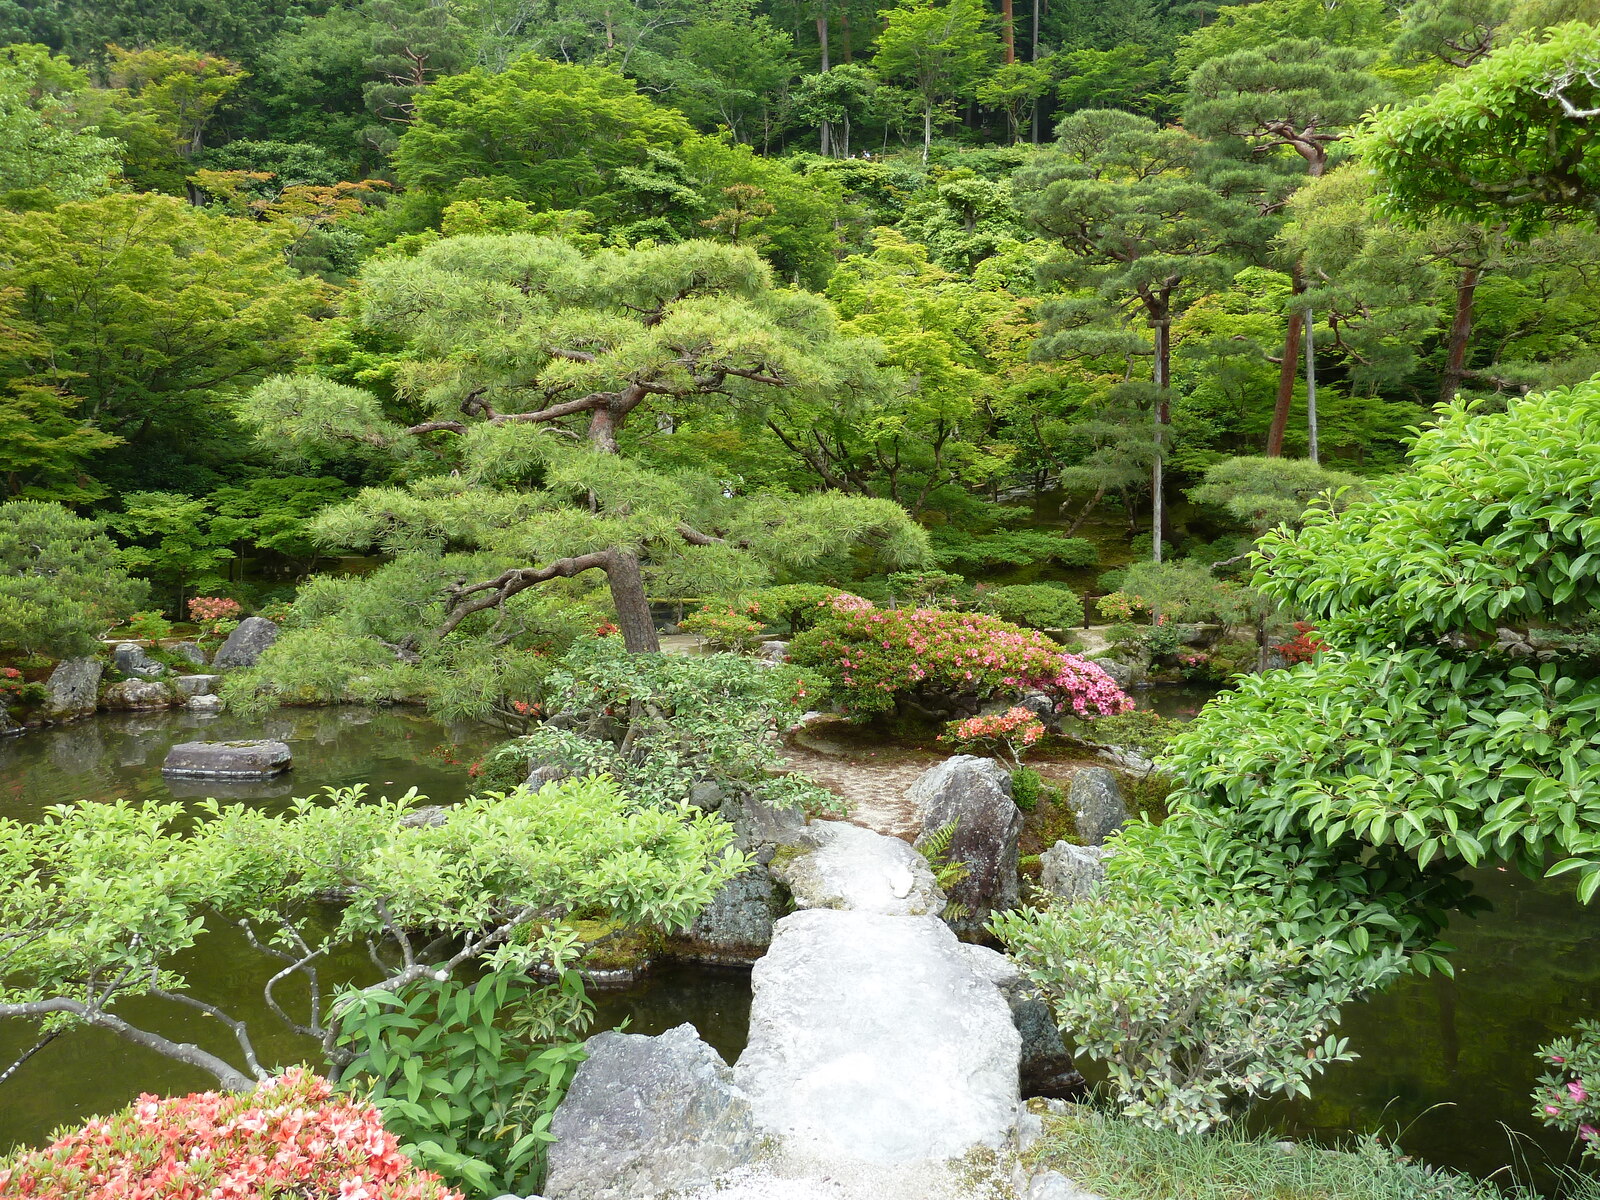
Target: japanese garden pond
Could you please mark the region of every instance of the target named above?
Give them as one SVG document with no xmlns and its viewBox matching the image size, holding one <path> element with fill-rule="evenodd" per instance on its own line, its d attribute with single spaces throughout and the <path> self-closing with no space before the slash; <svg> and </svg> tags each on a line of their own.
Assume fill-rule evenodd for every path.
<svg viewBox="0 0 1600 1200">
<path fill-rule="evenodd" d="M 1354 1132 L 1378 1130 L 1429 1162 L 1484 1174 L 1518 1161 L 1524 1177 L 1566 1160 L 1571 1144 L 1537 1125 L 1530 1112 L 1538 1046 L 1600 1008 L 1600 913 L 1577 904 L 1568 881 L 1537 882 L 1492 867 L 1473 876 L 1492 909 L 1451 929 L 1457 977 L 1409 978 L 1383 995 L 1348 1010 L 1342 1026 L 1361 1058 L 1329 1071 L 1309 1100 L 1271 1106 L 1253 1118 L 1293 1135 L 1333 1142 Z M 375 793 L 398 794 L 412 787 L 440 804 L 459 800 L 472 789 L 466 766 L 505 735 L 485 726 L 442 724 L 406 710 L 289 710 L 259 722 L 175 713 L 106 715 L 0 742 L 0 816 L 32 821 L 54 804 L 83 800 L 195 801 L 210 795 L 276 806 L 328 786 L 366 785 Z M 211 1086 L 209 1078 L 100 1031 L 77 1031 L 46 1046 L 0 1087 L 0 1147 L 41 1140 L 57 1125 L 120 1106 L 142 1091 L 178 1092 Z M 682 964 L 665 966 L 631 988 L 598 993 L 598 1029 L 624 1024 L 632 1032 L 657 1033 L 688 1020 L 730 1060 L 743 1047 L 749 1007 L 748 971 Z M 168 747 L 183 740 L 253 737 L 284 739 L 295 752 L 295 770 L 274 780 L 247 784 L 164 779 L 158 769 Z M 224 930 L 207 937 L 203 959 L 188 968 L 197 993 L 248 1016 L 260 1007 L 261 962 L 241 940 Z M 285 1032 L 262 1040 L 266 1058 L 289 1063 L 307 1056 L 310 1046 Z M 0 1025 L 0 1070 L 33 1044 L 31 1028 Z M 1173 716 L 1205 699 L 1173 695 Z"/>
</svg>

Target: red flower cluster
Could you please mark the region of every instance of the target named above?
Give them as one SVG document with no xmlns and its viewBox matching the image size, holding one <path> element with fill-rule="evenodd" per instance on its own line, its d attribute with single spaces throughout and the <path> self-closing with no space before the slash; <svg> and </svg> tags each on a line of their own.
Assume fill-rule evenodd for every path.
<svg viewBox="0 0 1600 1200">
<path fill-rule="evenodd" d="M 242 610 L 238 601 L 224 597 L 204 597 L 199 596 L 189 599 L 188 608 L 191 619 L 197 622 L 210 622 L 237 617 Z"/>
<path fill-rule="evenodd" d="M 1051 696 L 1057 711 L 1071 710 L 1077 716 L 1114 715 L 1131 709 L 1133 703 L 1098 665 L 1064 651 L 1046 636 L 982 614 L 935 609 L 885 610 L 853 596 L 851 605 L 832 601 L 833 617 L 790 643 L 790 659 L 827 675 L 834 695 L 849 712 L 867 714 L 891 711 L 898 693 L 981 698 L 1003 693 L 1036 690 Z"/>
<path fill-rule="evenodd" d="M 1326 643 L 1314 635 L 1315 625 L 1302 621 L 1293 623 L 1298 636 L 1291 640 L 1273 647 L 1281 653 L 1289 666 L 1309 661 L 1318 653 L 1326 649 Z"/>
<path fill-rule="evenodd" d="M 371 1105 L 333 1094 L 330 1084 L 302 1069 L 295 1069 L 247 1094 L 204 1093 L 163 1100 L 147 1095 L 111 1118 L 98 1118 L 40 1150 L 25 1151 L 0 1170 L 0 1196 L 14 1200 L 250 1200 L 265 1196 L 301 1196 L 327 1200 L 462 1200 L 461 1194 L 444 1186 L 434 1174 L 414 1168 Z"/>
</svg>

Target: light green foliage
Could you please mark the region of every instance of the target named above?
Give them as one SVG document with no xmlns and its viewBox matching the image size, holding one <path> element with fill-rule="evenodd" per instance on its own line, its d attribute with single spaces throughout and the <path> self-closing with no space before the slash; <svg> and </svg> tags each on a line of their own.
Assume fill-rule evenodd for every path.
<svg viewBox="0 0 1600 1200">
<path fill-rule="evenodd" d="M 1270 911 L 1228 904 L 1173 908 L 1130 896 L 1113 887 L 1086 903 L 1006 913 L 991 924 L 1030 978 L 1040 986 L 1078 1050 L 1105 1064 L 1124 1113 L 1140 1123 L 1193 1133 L 1225 1121 L 1230 1099 L 1309 1094 L 1309 1082 L 1330 1064 L 1353 1059 L 1346 1040 L 1330 1033 L 1341 1005 L 1399 974 L 1401 958 L 1393 952 L 1364 961 L 1352 971 L 1325 942 L 1305 944 L 1283 938 Z"/>
<path fill-rule="evenodd" d="M 650 102 L 623 76 L 606 68 L 560 63 L 528 54 L 498 72 L 480 68 L 440 81 L 417 100 L 415 121 L 402 134 L 394 157 L 401 184 L 453 199 L 463 181 L 476 180 L 504 195 L 530 201 L 540 208 L 586 208 L 607 219 L 626 214 L 627 180 L 618 173 L 645 167 L 649 150 L 672 150 L 692 132 L 681 114 Z"/>
<path fill-rule="evenodd" d="M 119 169 L 119 144 L 83 121 L 78 113 L 79 100 L 88 87 L 88 77 L 62 57 L 50 54 L 45 46 L 13 45 L 0 49 L 0 182 L 6 192 L 41 189 L 65 200 L 82 200 L 105 192 Z"/>
<path fill-rule="evenodd" d="M 562 968 L 575 936 L 563 919 L 578 909 L 601 911 L 622 922 L 678 926 L 689 922 L 744 862 L 730 847 L 731 826 L 674 804 L 638 806 L 607 780 L 572 780 L 539 793 L 483 794 L 449 810 L 442 824 L 408 825 L 403 819 L 420 796 L 373 800 L 357 787 L 296 801 L 282 812 L 206 803 L 199 822 L 179 804 L 97 803 L 53 808 L 39 824 L 0 821 L 0 933 L 12 948 L 0 992 L 0 1019 L 97 1026 L 212 1073 L 226 1087 L 245 1088 L 266 1075 L 246 1026 L 213 1005 L 212 1018 L 230 1024 L 238 1045 L 213 1054 L 131 1025 L 170 1008 L 198 1020 L 184 968 L 215 922 L 239 923 L 282 968 L 268 998 L 337 1071 L 354 1056 L 336 1044 L 342 1031 L 315 970 L 323 957 L 372 945 L 377 961 L 359 991 L 406 996 L 413 984 L 442 982 L 464 967 L 519 973 L 540 961 Z M 343 897 L 330 922 L 319 900 Z"/>
<path fill-rule="evenodd" d="M 983 605 L 1006 621 L 1034 629 L 1068 630 L 1084 621 L 1084 606 L 1076 593 L 1066 584 L 1045 584 L 1001 586 L 983 594 Z"/>
<path fill-rule="evenodd" d="M 681 655 L 629 655 L 613 637 L 578 641 L 549 679 L 542 694 L 546 722 L 497 751 L 485 766 L 494 779 L 523 778 L 531 766 L 547 765 L 576 775 L 602 771 L 617 780 L 625 793 L 643 804 L 686 804 L 697 782 L 712 782 L 728 792 L 742 792 L 775 807 L 836 808 L 837 798 L 803 776 L 784 772 L 781 752 L 775 736 L 805 708 L 805 684 L 797 671 L 733 654 Z"/>
<path fill-rule="evenodd" d="M 101 635 L 136 610 L 144 600 L 148 589 L 143 581 L 130 578 L 119 565 L 117 549 L 100 522 L 77 516 L 58 504 L 35 501 L 16 501 L 0 505 L 0 651 L 68 657 L 92 651 Z"/>
<path fill-rule="evenodd" d="M 127 469 L 138 469 L 133 455 L 181 442 L 195 459 L 220 452 L 211 443 L 231 430 L 222 400 L 293 360 L 302 345 L 321 287 L 296 277 L 282 261 L 284 236 L 258 225 L 206 212 L 174 197 L 119 194 L 36 212 L 0 215 L 0 288 L 18 288 L 16 315 L 34 329 L 39 345 L 26 361 L 33 378 L 65 387 L 84 400 L 84 411 L 101 431 L 127 439 Z"/>
<path fill-rule="evenodd" d="M 125 175 L 136 187 L 182 196 L 196 154 L 204 148 L 205 132 L 247 75 L 240 65 L 220 55 L 198 52 L 178 45 L 143 44 L 136 47 L 108 46 L 107 76 L 112 88 L 95 94 L 99 130 L 122 143 Z"/>
<path fill-rule="evenodd" d="M 739 141 L 750 142 L 764 135 L 774 118 L 781 86 L 791 77 L 793 38 L 766 14 L 756 12 L 749 0 L 724 0 L 698 13 L 699 18 L 685 23 L 672 53 L 640 63 L 640 73 L 666 84 L 666 98 L 700 128 L 726 127 Z"/>
<path fill-rule="evenodd" d="M 1201 485 L 1188 491 L 1193 502 L 1222 508 L 1233 520 L 1259 534 L 1277 525 L 1298 525 L 1310 504 L 1327 496 L 1336 512 L 1368 494 L 1366 482 L 1346 472 L 1322 467 L 1307 460 L 1276 457 L 1238 457 L 1219 462 L 1207 470 Z"/>
<path fill-rule="evenodd" d="M 1370 1135 L 1337 1152 L 1312 1143 L 1297 1144 L 1287 1151 L 1278 1132 L 1251 1133 L 1233 1123 L 1202 1136 L 1157 1129 L 1083 1107 L 1061 1117 L 1048 1117 L 1038 1153 L 1040 1165 L 1068 1173 L 1081 1187 L 1131 1200 L 1275 1200 L 1279 1197 L 1316 1200 L 1505 1200 L 1498 1185 L 1436 1170 Z M 1573 1200 L 1593 1200 L 1580 1191 Z"/>
<path fill-rule="evenodd" d="M 1356 0 L 1330 5 L 1318 0 L 1265 0 L 1259 3 L 1229 5 L 1219 10 L 1216 19 L 1183 37 L 1175 58 L 1180 75 L 1186 76 L 1206 62 L 1240 52 L 1259 50 L 1274 43 L 1294 38 L 1315 39 L 1331 45 L 1376 51 L 1382 49 L 1392 34 L 1391 7 L 1379 0 Z"/>
<path fill-rule="evenodd" d="M 379 993 L 353 994 L 341 1011 L 341 1046 L 356 1055 L 343 1072 L 344 1081 L 370 1085 L 370 1097 L 412 1161 L 441 1175 L 447 1183 L 486 1195 L 515 1191 L 528 1192 L 541 1186 L 550 1120 L 584 1054 L 581 1038 L 594 1011 L 577 971 L 567 970 L 556 985 L 537 986 L 501 971 L 474 983 L 420 983 L 403 996 Z"/>
<path fill-rule="evenodd" d="M 1592 23 L 1572 22 L 1517 38 L 1450 79 L 1420 103 L 1375 114 L 1359 142 L 1359 150 L 1384 181 L 1380 196 L 1388 210 L 1403 218 L 1420 219 L 1439 216 L 1471 221 L 1508 221 L 1515 231 L 1527 231 L 1548 218 L 1594 218 L 1600 195 L 1600 153 L 1583 112 L 1595 108 L 1600 94 L 1600 56 Z"/>
<path fill-rule="evenodd" d="M 901 81 L 920 98 L 923 117 L 923 162 L 927 161 L 936 113 L 941 115 L 947 102 L 970 95 L 986 67 L 998 56 L 999 40 L 987 27 L 987 10 L 974 0 L 907 0 L 882 12 L 884 27 L 878 38 L 874 66 L 882 77 Z"/>
<path fill-rule="evenodd" d="M 161 599 L 170 601 L 170 611 L 182 615 L 187 597 L 225 589 L 225 581 L 220 573 L 236 554 L 228 545 L 229 537 L 208 520 L 207 501 L 169 492 L 129 492 L 123 496 L 123 512 L 112 516 L 109 523 L 126 544 L 118 556 L 124 568 L 153 582 Z"/>
</svg>

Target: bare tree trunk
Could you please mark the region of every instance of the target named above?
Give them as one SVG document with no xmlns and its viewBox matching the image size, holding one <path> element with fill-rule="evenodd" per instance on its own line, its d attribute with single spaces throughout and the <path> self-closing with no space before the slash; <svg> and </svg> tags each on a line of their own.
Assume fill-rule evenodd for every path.
<svg viewBox="0 0 1600 1200">
<path fill-rule="evenodd" d="M 1441 401 L 1448 402 L 1454 399 L 1465 376 L 1465 368 L 1474 322 L 1475 293 L 1480 274 L 1477 266 L 1464 267 L 1457 286 L 1456 307 L 1449 334 L 1447 361 L 1441 384 Z"/>
<path fill-rule="evenodd" d="M 619 549 L 611 551 L 606 570 L 611 596 L 618 615 L 618 622 L 627 650 L 631 653 L 660 652 L 660 645 L 651 616 L 637 556 L 630 551 Z"/>
<path fill-rule="evenodd" d="M 1164 318 L 1154 322 L 1155 350 L 1154 381 L 1157 391 L 1155 405 L 1154 461 L 1152 471 L 1152 558 L 1155 563 L 1162 562 L 1162 546 L 1165 515 L 1164 494 L 1164 451 L 1165 431 L 1170 421 L 1169 379 L 1170 375 L 1170 320 Z"/>
<path fill-rule="evenodd" d="M 1296 379 L 1303 314 L 1299 308 L 1290 308 L 1273 415 L 1267 439 L 1266 456 L 1281 457 L 1293 396 L 1293 386 Z M 1293 284 L 1293 293 L 1297 295 L 1304 291 L 1304 285 L 1296 275 Z"/>
<path fill-rule="evenodd" d="M 931 145 L 932 117 L 932 106 L 931 101 L 924 100 L 924 135 L 921 161 L 925 166 L 928 161 Z"/>
<path fill-rule="evenodd" d="M 1319 463 L 1319 439 L 1316 394 L 1314 335 L 1314 313 L 1307 309 L 1304 333 L 1306 366 L 1308 431 L 1308 458 L 1314 464 Z"/>
<path fill-rule="evenodd" d="M 1030 51 L 1030 61 L 1037 62 L 1040 57 L 1040 25 L 1043 0 L 1033 0 Z M 1036 97 L 1032 105 L 1031 120 L 1031 140 L 1036 146 L 1041 141 L 1042 107 L 1042 99 Z"/>
<path fill-rule="evenodd" d="M 829 43 L 829 17 L 825 7 L 816 18 L 816 29 L 819 42 L 820 64 L 820 73 L 826 73 L 831 69 Z"/>
<path fill-rule="evenodd" d="M 849 63 L 853 62 L 852 34 L 848 10 L 841 8 L 841 58 L 843 63 Z"/>
<path fill-rule="evenodd" d="M 1015 62 L 1014 11 L 1013 0 L 1001 0 L 1001 32 L 1003 47 L 1003 62 L 1008 65 Z"/>
</svg>

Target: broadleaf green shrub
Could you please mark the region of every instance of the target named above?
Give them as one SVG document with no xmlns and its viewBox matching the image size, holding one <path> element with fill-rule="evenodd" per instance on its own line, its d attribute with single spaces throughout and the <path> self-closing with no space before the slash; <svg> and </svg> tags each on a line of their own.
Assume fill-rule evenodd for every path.
<svg viewBox="0 0 1600 1200">
<path fill-rule="evenodd" d="M 1082 624 L 1084 617 L 1083 604 L 1075 592 L 1064 585 L 1032 584 L 1006 586 L 987 591 L 983 597 L 984 607 L 1004 620 L 1033 629 L 1067 629 Z"/>
<path fill-rule="evenodd" d="M 1191 908 L 1167 907 L 1111 888 L 1089 902 L 1001 914 L 991 926 L 1030 979 L 1040 987 L 1079 1051 L 1105 1064 L 1125 1115 L 1146 1124 L 1192 1132 L 1208 1129 L 1228 1118 L 1231 1101 L 1275 1095 L 1309 1095 L 1308 1082 L 1330 1064 L 1353 1058 L 1346 1040 L 1330 1033 L 1341 1005 L 1399 974 L 1402 959 L 1394 951 L 1349 965 L 1328 948 L 1282 938 L 1269 912 L 1232 905 L 1202 904 Z"/>
</svg>

